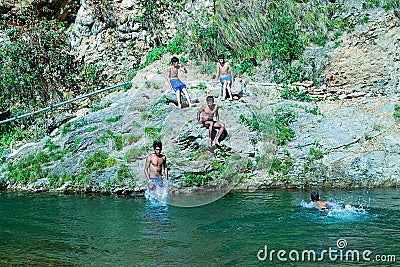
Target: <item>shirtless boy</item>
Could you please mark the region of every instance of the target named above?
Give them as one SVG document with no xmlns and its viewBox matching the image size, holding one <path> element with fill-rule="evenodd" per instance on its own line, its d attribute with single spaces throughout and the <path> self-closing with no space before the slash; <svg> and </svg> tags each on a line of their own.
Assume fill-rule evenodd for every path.
<svg viewBox="0 0 400 267">
<path fill-rule="evenodd" d="M 314 204 L 315 208 L 319 209 L 320 210 L 327 210 L 329 205 L 332 203 L 324 201 L 320 201 L 320 197 L 318 192 L 312 192 L 310 198 L 311 200 Z"/>
<path fill-rule="evenodd" d="M 230 62 L 225 62 L 224 57 L 222 54 L 218 56 L 218 61 L 219 61 L 216 66 L 216 73 L 217 71 L 216 78 L 216 82 L 218 82 L 218 78 L 221 83 L 223 88 L 222 101 L 225 100 L 225 92 L 228 91 L 229 95 L 229 100 L 231 101 L 233 100 L 232 95 L 231 86 L 232 86 L 234 82 L 234 78 L 233 71 L 229 63 Z M 229 71 L 230 75 L 228 73 Z"/>
<path fill-rule="evenodd" d="M 219 144 L 219 139 L 225 128 L 224 124 L 222 124 L 219 120 L 218 106 L 214 103 L 214 97 L 209 95 L 206 99 L 207 104 L 206 105 L 202 105 L 197 113 L 197 117 L 198 123 L 209 129 L 209 137 L 208 146 L 211 147 L 212 145 L 212 133 L 213 129 L 219 129 L 216 139 L 215 144 L 219 146 L 221 146 L 220 142 Z M 200 117 L 203 112 L 203 115 L 200 121 Z M 214 114 L 216 119 L 215 121 L 214 119 Z"/>
<path fill-rule="evenodd" d="M 165 181 L 168 182 L 168 170 L 166 164 L 166 156 L 161 154 L 162 147 L 162 143 L 159 141 L 154 141 L 153 145 L 154 153 L 150 155 L 146 158 L 146 164 L 144 170 L 145 175 L 148 181 L 148 185 L 149 189 L 153 190 L 157 188 L 163 188 L 164 186 L 162 174 L 162 169 L 164 168 Z"/>
<path fill-rule="evenodd" d="M 190 96 L 187 91 L 186 86 L 178 77 L 178 72 L 181 68 L 185 73 L 187 73 L 187 69 L 183 66 L 183 67 L 179 65 L 179 59 L 176 57 L 172 57 L 171 60 L 172 65 L 167 68 L 166 76 L 171 90 L 173 89 L 175 91 L 177 99 L 178 107 L 181 108 L 181 92 L 183 92 L 187 100 L 189 107 L 191 107 L 192 106 Z"/>
</svg>

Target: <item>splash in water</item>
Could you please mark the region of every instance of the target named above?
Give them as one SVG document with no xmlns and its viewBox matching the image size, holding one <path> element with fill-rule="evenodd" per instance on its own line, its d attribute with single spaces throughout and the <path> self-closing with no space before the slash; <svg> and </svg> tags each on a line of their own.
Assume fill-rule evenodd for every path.
<svg viewBox="0 0 400 267">
<path fill-rule="evenodd" d="M 145 193 L 145 197 L 147 201 L 148 201 L 154 206 L 163 206 L 167 205 L 168 199 L 168 183 L 163 184 L 162 178 L 156 179 L 151 178 L 152 182 L 152 185 L 149 184 Z"/>
<path fill-rule="evenodd" d="M 328 209 L 322 211 L 325 211 L 327 216 L 330 217 L 338 218 L 343 219 L 355 218 L 355 217 L 367 215 L 368 213 L 366 208 L 362 206 L 356 207 L 348 204 L 344 205 L 339 204 L 334 202 L 329 202 Z M 312 209 L 316 209 L 315 203 L 311 201 L 311 202 L 307 203 L 306 201 L 302 200 L 301 202 L 301 206 L 305 208 Z"/>
</svg>

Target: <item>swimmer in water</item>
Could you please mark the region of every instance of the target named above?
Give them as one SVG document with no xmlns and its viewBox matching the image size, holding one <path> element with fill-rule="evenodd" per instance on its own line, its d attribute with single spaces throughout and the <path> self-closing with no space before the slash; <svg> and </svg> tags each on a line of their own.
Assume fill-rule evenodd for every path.
<svg viewBox="0 0 400 267">
<path fill-rule="evenodd" d="M 318 192 L 312 192 L 310 197 L 312 202 L 313 202 L 315 208 L 316 208 L 320 210 L 327 210 L 332 204 L 330 202 L 324 201 L 320 201 L 320 197 Z"/>
</svg>

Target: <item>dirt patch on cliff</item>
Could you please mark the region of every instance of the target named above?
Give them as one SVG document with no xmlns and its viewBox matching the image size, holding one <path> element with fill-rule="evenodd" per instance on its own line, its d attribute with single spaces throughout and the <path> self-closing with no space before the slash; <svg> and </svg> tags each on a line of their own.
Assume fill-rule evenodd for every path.
<svg viewBox="0 0 400 267">
<path fill-rule="evenodd" d="M 400 91 L 400 80 L 399 76 L 400 72 L 400 21 L 393 12 L 386 12 L 381 9 L 373 9 L 369 14 L 370 22 L 364 24 L 358 25 L 354 31 L 344 34 L 342 40 L 342 44 L 330 54 L 331 59 L 321 75 L 326 78 L 328 87 L 341 93 L 347 93 L 356 91 L 361 92 L 370 92 L 374 95 L 391 95 Z"/>
</svg>

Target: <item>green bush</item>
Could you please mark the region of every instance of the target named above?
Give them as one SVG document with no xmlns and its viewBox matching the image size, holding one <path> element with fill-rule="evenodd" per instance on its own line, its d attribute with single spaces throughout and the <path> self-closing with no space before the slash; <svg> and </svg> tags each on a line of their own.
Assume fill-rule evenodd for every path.
<svg viewBox="0 0 400 267">
<path fill-rule="evenodd" d="M 144 146 L 140 148 L 131 148 L 126 152 L 124 157 L 127 162 L 136 160 L 137 159 L 147 153 L 148 149 L 147 146 Z"/>
<path fill-rule="evenodd" d="M 253 63 L 248 58 L 246 59 L 240 63 L 233 64 L 232 68 L 236 76 L 240 76 L 241 74 L 246 73 L 246 74 L 251 76 L 252 74 Z"/>
<path fill-rule="evenodd" d="M 157 60 L 161 59 L 162 55 L 166 52 L 165 48 L 162 46 L 157 46 L 148 52 L 146 56 L 145 66 L 147 66 Z"/>
<path fill-rule="evenodd" d="M 219 37 L 219 30 L 218 26 L 212 18 L 213 16 L 208 10 L 202 9 L 199 13 L 195 15 L 191 15 L 194 22 L 188 25 L 184 25 L 185 28 L 180 31 L 185 32 L 190 31 L 191 35 L 187 37 L 187 41 L 188 53 L 194 58 L 203 59 L 214 59 L 219 53 L 227 51 L 226 50 Z"/>
<path fill-rule="evenodd" d="M 112 130 L 107 130 L 101 137 L 97 138 L 97 142 L 99 142 L 105 145 L 107 145 L 108 140 L 114 140 L 115 144 L 115 147 L 117 151 L 121 150 L 123 147 L 123 140 L 122 135 L 118 135 L 111 131 Z"/>
<path fill-rule="evenodd" d="M 365 9 L 368 9 L 374 7 L 380 6 L 381 2 L 380 0 L 370 0 L 366 1 L 362 3 L 362 7 Z"/>
<path fill-rule="evenodd" d="M 63 91 L 75 95 L 86 91 L 89 84 L 91 89 L 97 86 L 105 80 L 100 78 L 102 70 L 97 64 L 81 64 L 77 62 L 72 54 L 64 52 L 69 50 L 69 44 L 67 30 L 69 25 L 54 19 L 43 18 L 43 9 L 39 10 L 33 5 L 25 5 L 15 13 L 10 12 L 3 14 L 0 23 L 0 30 L 5 41 L 0 44 L 0 88 L 0 111 L 10 111 L 14 115 L 19 108 L 25 112 L 34 109 L 38 109 L 63 100 Z"/>
<path fill-rule="evenodd" d="M 160 140 L 162 139 L 161 130 L 162 132 L 162 127 L 158 127 L 148 126 L 149 127 L 145 127 L 144 130 L 145 135 L 146 135 L 152 138 L 153 141 Z"/>
<path fill-rule="evenodd" d="M 48 148 L 49 152 L 48 154 L 46 151 L 41 151 L 36 154 L 32 154 L 21 160 L 15 163 L 11 162 L 8 165 L 6 169 L 8 172 L 8 177 L 12 183 L 20 183 L 25 184 L 29 182 L 32 183 L 42 178 L 48 178 L 50 177 L 47 165 L 51 164 L 52 162 L 60 160 L 66 152 L 57 150 L 59 146 L 55 145 L 50 141 L 45 144 L 44 148 Z"/>
<path fill-rule="evenodd" d="M 304 49 L 304 44 L 297 29 L 296 22 L 295 18 L 289 14 L 287 6 L 281 6 L 277 8 L 277 9 L 271 22 L 272 23 L 272 27 L 268 33 L 267 42 L 267 47 L 271 57 L 275 61 L 289 63 L 293 60 L 298 58 L 302 53 Z"/>
<path fill-rule="evenodd" d="M 123 119 L 123 115 L 119 114 L 120 115 L 117 115 L 113 117 L 107 118 L 105 121 L 109 123 L 113 123 L 119 121 L 122 117 Z"/>
<path fill-rule="evenodd" d="M 317 160 L 323 158 L 324 155 L 322 151 L 316 148 L 312 147 L 311 147 L 309 151 L 309 153 L 308 158 L 307 156 L 308 161 L 312 161 Z"/>
<path fill-rule="evenodd" d="M 400 123 L 400 106 L 399 104 L 395 104 L 394 108 L 394 112 L 393 115 L 396 121 L 396 122 Z"/>
<path fill-rule="evenodd" d="M 216 73 L 216 64 L 211 62 L 207 62 L 199 65 L 199 69 L 200 73 L 209 75 L 210 76 Z"/>
<path fill-rule="evenodd" d="M 86 174 L 99 170 L 114 166 L 117 162 L 115 158 L 109 158 L 107 153 L 102 151 L 96 151 L 84 161 L 84 165 L 86 166 L 86 171 L 85 169 Z"/>
<path fill-rule="evenodd" d="M 304 91 L 300 92 L 297 91 L 299 90 L 295 88 L 291 88 L 288 86 L 284 86 L 283 90 L 281 92 L 281 96 L 283 99 L 294 100 L 302 101 L 307 102 L 311 102 L 312 100 L 312 99 L 308 93 Z"/>
<path fill-rule="evenodd" d="M 269 169 L 269 174 L 273 175 L 271 174 L 279 173 L 283 175 L 287 175 L 290 171 L 293 165 L 293 161 L 288 151 L 286 149 L 284 159 L 277 158 L 273 158 L 270 170 Z"/>
<path fill-rule="evenodd" d="M 213 177 L 211 173 L 185 173 L 185 185 L 188 186 L 200 186 L 204 185 L 213 180 Z"/>
<path fill-rule="evenodd" d="M 178 34 L 174 36 L 173 40 L 169 43 L 167 44 L 166 51 L 171 54 L 180 54 L 184 52 L 185 48 L 186 41 L 184 37 L 179 33 Z"/>
<path fill-rule="evenodd" d="M 296 120 L 296 116 L 293 110 L 285 110 L 281 108 L 279 108 L 275 113 L 275 118 L 274 122 L 277 129 L 276 140 L 278 145 L 283 145 L 290 141 L 294 138 L 295 134 L 294 131 L 288 126 Z"/>
<path fill-rule="evenodd" d="M 63 125 L 61 129 L 62 136 L 77 129 L 85 126 L 88 125 L 86 118 L 82 117 L 72 122 L 68 122 Z"/>
</svg>

